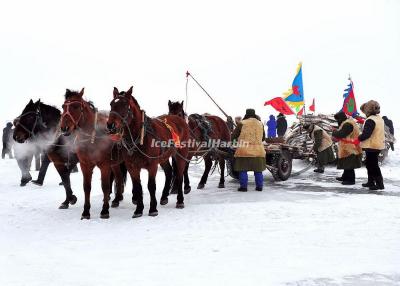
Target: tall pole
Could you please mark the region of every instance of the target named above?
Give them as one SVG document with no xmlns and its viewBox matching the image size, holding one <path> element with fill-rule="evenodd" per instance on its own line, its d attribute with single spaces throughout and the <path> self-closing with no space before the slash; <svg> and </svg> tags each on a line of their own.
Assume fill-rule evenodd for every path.
<svg viewBox="0 0 400 286">
<path fill-rule="evenodd" d="M 190 76 L 195 82 L 205 93 L 213 102 L 224 115 L 228 118 L 229 118 L 229 116 L 216 102 L 210 95 L 196 79 L 191 75 L 189 71 L 187 71 L 186 74 L 187 78 L 188 77 Z"/>
</svg>

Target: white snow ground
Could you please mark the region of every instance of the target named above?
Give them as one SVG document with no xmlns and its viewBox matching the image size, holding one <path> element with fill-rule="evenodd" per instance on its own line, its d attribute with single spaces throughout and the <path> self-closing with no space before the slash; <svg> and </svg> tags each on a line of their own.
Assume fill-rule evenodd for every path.
<svg viewBox="0 0 400 286">
<path fill-rule="evenodd" d="M 97 285 L 237 285 L 400 285 L 400 152 L 396 151 L 383 168 L 386 180 L 386 191 L 381 194 L 368 194 L 359 186 L 366 178 L 366 169 L 357 170 L 358 186 L 344 188 L 333 180 L 338 171 L 330 167 L 324 175 L 316 175 L 311 170 L 286 182 L 275 183 L 267 172 L 264 192 L 255 192 L 253 182 L 248 193 L 237 193 L 237 181 L 227 178 L 226 189 L 216 189 L 219 174 L 212 175 L 204 191 L 195 190 L 203 169 L 203 165 L 191 167 L 192 192 L 185 197 L 186 208 L 182 210 L 175 209 L 175 196 L 171 197 L 169 205 L 159 207 L 159 217 L 130 218 L 134 209 L 130 201 L 130 181 L 127 186 L 124 200 L 118 209 L 111 209 L 111 218 L 105 221 L 99 218 L 102 197 L 100 189 L 99 172 L 95 172 L 93 182 L 91 220 L 80 220 L 83 205 L 82 174 L 72 174 L 73 189 L 78 198 L 78 203 L 67 210 L 56 209 L 64 199 L 64 189 L 58 185 L 60 180 L 51 164 L 44 186 L 38 187 L 31 184 L 23 188 L 19 187 L 19 171 L 14 160 L 0 160 L 0 285 Z M 158 173 L 158 197 L 164 181 L 164 174 Z M 145 189 L 146 206 L 148 210 L 148 194 Z M 146 173 L 142 181 L 146 186 Z M 32 172 L 34 178 L 38 172 Z"/>
</svg>

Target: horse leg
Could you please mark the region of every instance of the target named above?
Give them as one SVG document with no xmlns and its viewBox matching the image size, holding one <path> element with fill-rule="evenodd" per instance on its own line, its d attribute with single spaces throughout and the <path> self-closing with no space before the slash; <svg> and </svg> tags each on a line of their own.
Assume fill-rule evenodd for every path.
<svg viewBox="0 0 400 286">
<path fill-rule="evenodd" d="M 83 186 L 85 195 L 84 210 L 82 214 L 81 219 L 90 219 L 90 208 L 91 206 L 90 201 L 91 183 L 93 170 L 94 166 L 86 165 L 81 163 L 81 170 L 83 174 Z"/>
<path fill-rule="evenodd" d="M 186 194 L 190 193 L 191 189 L 190 182 L 188 174 L 189 163 L 186 163 L 186 166 L 184 172 L 184 194 Z"/>
<path fill-rule="evenodd" d="M 124 187 L 123 176 L 119 165 L 117 165 L 112 167 L 112 171 L 114 175 L 115 181 L 116 190 L 115 191 L 115 197 L 110 206 L 114 208 L 119 206 L 119 202 L 123 200 L 123 193 Z"/>
<path fill-rule="evenodd" d="M 140 177 L 140 169 L 136 167 L 132 166 L 127 166 L 132 180 L 132 202 L 136 201 L 136 209 L 132 217 L 134 218 L 141 217 L 143 214 L 144 205 L 143 204 L 143 194 L 141 182 Z"/>
<path fill-rule="evenodd" d="M 172 177 L 171 192 L 169 193 L 173 194 L 177 194 L 178 190 L 177 182 L 176 177 L 177 168 L 176 167 L 176 163 L 173 157 L 172 159 Z"/>
<path fill-rule="evenodd" d="M 210 155 L 206 155 L 204 158 L 205 165 L 205 169 L 200 181 L 198 185 L 197 189 L 202 189 L 204 188 L 208 178 L 209 173 L 212 167 L 212 160 Z"/>
<path fill-rule="evenodd" d="M 150 203 L 149 216 L 157 216 L 158 214 L 157 206 L 156 191 L 156 177 L 158 164 L 152 164 L 148 170 L 148 188 L 150 196 Z"/>
<path fill-rule="evenodd" d="M 183 207 L 184 209 L 184 198 L 182 186 L 183 181 L 183 177 L 187 162 L 181 158 L 176 158 L 176 166 L 177 168 L 176 177 L 178 189 L 177 199 L 176 208 L 182 209 Z"/>
<path fill-rule="evenodd" d="M 161 164 L 160 164 L 163 169 L 165 176 L 165 183 L 160 202 L 161 205 L 166 205 L 168 202 L 169 191 L 170 191 L 172 179 L 172 168 L 169 162 L 169 160 L 168 160 Z"/>
<path fill-rule="evenodd" d="M 109 217 L 109 204 L 111 187 L 111 183 L 110 178 L 111 180 L 111 170 L 109 166 L 105 166 L 101 168 L 101 184 L 103 192 L 103 204 L 102 209 L 100 214 L 100 218 L 104 219 L 108 219 Z"/>
<path fill-rule="evenodd" d="M 219 183 L 218 188 L 224 188 L 225 186 L 225 174 L 224 176 L 225 170 L 225 160 L 222 156 L 218 156 L 219 163 L 220 169 L 220 179 Z"/>
<path fill-rule="evenodd" d="M 77 198 L 73 193 L 70 182 L 70 170 L 63 164 L 55 164 L 55 167 L 60 176 L 63 183 L 63 186 L 65 190 L 66 196 L 66 197 L 65 201 L 60 204 L 59 209 L 67 209 L 69 206 L 69 204 L 73 205 L 77 202 Z"/>
</svg>

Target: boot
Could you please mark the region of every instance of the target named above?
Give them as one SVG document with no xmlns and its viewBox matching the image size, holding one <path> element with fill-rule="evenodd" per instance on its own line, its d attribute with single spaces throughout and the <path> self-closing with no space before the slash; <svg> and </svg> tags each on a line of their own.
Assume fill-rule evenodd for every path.
<svg viewBox="0 0 400 286">
<path fill-rule="evenodd" d="M 27 185 L 26 184 L 32 180 L 32 178 L 30 175 L 27 177 L 23 177 L 21 180 L 20 186 L 22 187 Z"/>
<path fill-rule="evenodd" d="M 342 182 L 344 180 L 343 177 L 336 177 L 335 179 L 338 181 Z"/>
<path fill-rule="evenodd" d="M 43 181 L 41 181 L 38 179 L 36 180 L 32 180 L 31 182 L 36 185 L 41 186 L 43 185 Z"/>
<path fill-rule="evenodd" d="M 324 169 L 320 168 L 316 168 L 318 169 L 314 169 L 314 172 L 319 173 L 324 173 Z"/>
<path fill-rule="evenodd" d="M 256 191 L 262 191 L 264 189 L 261 187 L 256 187 Z"/>
<path fill-rule="evenodd" d="M 367 188 L 375 186 L 375 185 L 374 181 L 370 181 L 370 179 L 367 183 L 363 183 L 362 186 L 362 187 L 366 187 Z"/>
<path fill-rule="evenodd" d="M 243 187 L 241 187 L 237 189 L 239 190 L 237 191 L 242 192 L 247 192 L 247 188 Z"/>
<path fill-rule="evenodd" d="M 342 183 L 340 184 L 345 185 L 355 185 L 355 182 L 349 181 L 342 181 Z"/>
<path fill-rule="evenodd" d="M 381 175 L 380 177 L 376 177 L 375 179 L 376 183 L 376 188 L 377 186 L 378 190 L 384 190 L 384 187 L 383 178 Z"/>
</svg>

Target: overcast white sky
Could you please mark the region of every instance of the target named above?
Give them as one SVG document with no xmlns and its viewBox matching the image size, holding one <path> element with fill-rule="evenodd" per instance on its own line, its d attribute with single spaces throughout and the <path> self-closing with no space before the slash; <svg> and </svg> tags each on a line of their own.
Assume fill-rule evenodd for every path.
<svg viewBox="0 0 400 286">
<path fill-rule="evenodd" d="M 18 115 L 30 98 L 61 106 L 65 88 L 78 89 L 85 87 L 87 97 L 101 109 L 109 109 L 113 86 L 126 90 L 133 84 L 136 98 L 149 115 L 159 115 L 167 111 L 167 100 L 185 100 L 185 73 L 188 68 L 229 114 L 242 115 L 247 107 L 252 107 L 265 118 L 272 111 L 270 107 L 263 107 L 264 101 L 280 95 L 290 87 L 298 61 L 303 61 L 304 93 L 309 104 L 316 97 L 317 112 L 332 113 L 341 108 L 343 90 L 346 86 L 348 74 L 352 75 L 358 104 L 370 99 L 377 99 L 381 104 L 382 113 L 400 120 L 398 83 L 400 60 L 400 1 L 393 0 L 371 1 L 255 1 L 251 0 L 241 1 L 178 1 L 174 0 L 162 1 L 40 1 L 0 1 L 0 72 L 1 94 L 0 119 L 2 124 Z M 210 100 L 192 83 L 189 87 L 188 113 L 207 112 L 220 114 Z"/>
</svg>

